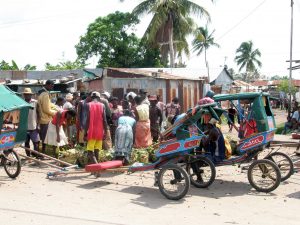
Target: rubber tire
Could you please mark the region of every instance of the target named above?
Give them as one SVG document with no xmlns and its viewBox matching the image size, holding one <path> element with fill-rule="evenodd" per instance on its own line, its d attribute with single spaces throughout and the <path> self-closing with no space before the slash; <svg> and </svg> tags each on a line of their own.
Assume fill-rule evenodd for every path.
<svg viewBox="0 0 300 225">
<path fill-rule="evenodd" d="M 214 181 L 216 176 L 216 170 L 215 166 L 211 160 L 207 158 L 203 157 L 196 159 L 195 162 L 198 162 L 203 161 L 207 164 L 208 164 L 211 170 L 211 176 L 208 182 L 204 184 L 201 184 L 197 182 L 193 179 L 192 178 L 191 174 L 190 176 L 190 180 L 192 185 L 198 188 L 206 188 L 211 185 Z M 189 164 L 191 165 L 187 165 L 187 171 L 190 172 L 191 166 L 192 163 Z"/>
<path fill-rule="evenodd" d="M 281 175 L 280 170 L 277 165 L 273 162 L 267 159 L 262 159 L 260 160 L 256 160 L 249 166 L 248 173 L 248 178 L 249 182 L 253 188 L 260 192 L 264 192 L 266 193 L 271 192 L 277 188 L 280 184 L 281 180 Z M 261 163 L 263 163 L 271 165 L 275 171 L 276 173 L 276 179 L 275 184 L 271 187 L 267 189 L 263 189 L 258 186 L 253 182 L 252 178 L 252 174 L 254 166 Z"/>
<path fill-rule="evenodd" d="M 280 155 L 284 157 L 288 161 L 290 165 L 290 169 L 289 173 L 285 176 L 283 176 L 285 177 L 281 176 L 281 182 L 282 182 L 286 180 L 292 175 L 293 175 L 294 171 L 294 165 L 291 159 L 287 154 L 280 152 L 274 152 L 272 153 L 265 158 L 266 159 L 267 159 L 275 163 L 275 162 L 270 158 L 275 155 Z M 279 168 L 280 170 L 280 167 Z"/>
<path fill-rule="evenodd" d="M 161 193 L 163 195 L 168 199 L 173 200 L 179 200 L 185 196 L 188 192 L 190 188 L 190 179 L 188 174 L 185 169 L 175 164 L 170 164 L 163 167 L 162 168 L 159 172 L 158 175 L 158 186 Z M 186 185 L 184 191 L 180 194 L 176 196 L 172 196 L 167 193 L 164 188 L 161 181 L 162 181 L 162 176 L 166 170 L 171 170 L 169 169 L 174 169 L 181 173 L 185 181 Z"/>
<path fill-rule="evenodd" d="M 7 167 L 6 164 L 7 159 L 4 156 L 2 159 L 2 164 L 4 168 L 5 171 L 9 177 L 14 179 L 14 178 L 18 177 L 19 173 L 20 175 L 21 169 L 21 161 L 19 156 L 15 150 L 6 150 L 9 151 L 9 154 L 14 154 L 15 158 L 16 156 L 17 162 L 17 169 L 15 173 L 13 174 L 12 174 L 9 172 Z"/>
</svg>

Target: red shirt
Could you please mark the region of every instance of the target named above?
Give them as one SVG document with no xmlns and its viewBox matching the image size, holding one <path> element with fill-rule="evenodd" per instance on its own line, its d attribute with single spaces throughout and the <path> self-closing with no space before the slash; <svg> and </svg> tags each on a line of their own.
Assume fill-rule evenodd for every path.
<svg viewBox="0 0 300 225">
<path fill-rule="evenodd" d="M 60 121 L 59 122 L 59 126 L 61 126 L 66 123 L 66 114 L 67 110 L 63 110 L 61 113 Z M 57 114 L 60 112 L 57 112 L 54 116 L 52 120 L 52 124 L 56 125 L 57 123 Z"/>
</svg>

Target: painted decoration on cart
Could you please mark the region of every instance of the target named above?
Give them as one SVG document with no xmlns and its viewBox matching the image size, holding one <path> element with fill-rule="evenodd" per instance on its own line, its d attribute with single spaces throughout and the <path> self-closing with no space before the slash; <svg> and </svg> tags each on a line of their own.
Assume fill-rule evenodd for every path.
<svg viewBox="0 0 300 225">
<path fill-rule="evenodd" d="M 242 152 L 253 149 L 253 148 L 258 147 L 262 145 L 266 144 L 271 141 L 273 140 L 274 136 L 274 130 L 271 131 L 265 132 L 264 132 L 257 135 L 253 136 L 252 137 L 245 140 L 241 143 L 239 148 L 240 152 Z"/>
<path fill-rule="evenodd" d="M 10 133 L 5 133 L 0 135 L 0 149 L 6 149 L 13 148 L 15 144 L 15 142 L 16 132 L 8 132 Z"/>
<path fill-rule="evenodd" d="M 177 152 L 182 152 L 187 151 L 194 148 L 198 147 L 200 144 L 200 143 L 202 136 L 193 136 L 184 140 L 175 140 L 161 145 L 159 150 L 156 152 L 156 156 L 159 157 L 163 155 L 173 154 Z"/>
</svg>

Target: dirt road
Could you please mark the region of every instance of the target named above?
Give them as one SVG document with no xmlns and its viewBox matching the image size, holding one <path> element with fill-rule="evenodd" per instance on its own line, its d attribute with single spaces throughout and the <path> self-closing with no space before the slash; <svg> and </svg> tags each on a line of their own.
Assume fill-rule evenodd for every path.
<svg viewBox="0 0 300 225">
<path fill-rule="evenodd" d="M 288 181 L 283 183 L 273 192 L 269 194 L 259 193 L 253 190 L 248 182 L 246 173 L 236 166 L 217 167 L 217 177 L 214 183 L 207 189 L 197 189 L 192 187 L 186 197 L 179 201 L 171 201 L 164 198 L 153 184 L 153 172 L 126 174 L 105 174 L 100 178 L 84 175 L 57 178 L 53 180 L 46 179 L 46 173 L 51 169 L 28 166 L 23 166 L 21 175 L 15 181 L 7 178 L 4 171 L 0 171 L 0 196 L 1 204 L 0 208 L 1 224 L 12 225 L 26 224 L 37 225 L 70 224 L 74 225 L 97 224 L 125 225 L 160 224 L 259 224 L 299 224 L 300 218 L 299 210 L 300 200 L 300 174 L 293 175 Z"/>
</svg>

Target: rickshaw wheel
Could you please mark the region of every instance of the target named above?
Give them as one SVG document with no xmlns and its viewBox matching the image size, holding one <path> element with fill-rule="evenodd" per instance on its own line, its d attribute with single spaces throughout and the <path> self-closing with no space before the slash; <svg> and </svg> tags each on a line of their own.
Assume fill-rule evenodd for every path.
<svg viewBox="0 0 300 225">
<path fill-rule="evenodd" d="M 12 149 L 4 151 L 4 156 L 2 159 L 2 164 L 4 168 L 5 171 L 10 178 L 15 178 L 20 174 L 21 170 L 21 161 L 18 154 Z"/>
<path fill-rule="evenodd" d="M 214 182 L 216 175 L 216 171 L 215 167 L 213 163 L 210 159 L 202 157 L 187 165 L 187 170 L 190 176 L 191 184 L 196 187 L 199 188 L 205 188 L 209 186 Z"/>
<path fill-rule="evenodd" d="M 290 157 L 284 153 L 280 152 L 274 152 L 272 153 L 265 158 L 273 162 L 277 165 L 280 170 L 281 174 L 281 181 L 284 181 L 288 179 L 294 172 L 294 165 Z"/>
<path fill-rule="evenodd" d="M 265 159 L 260 159 L 262 160 L 255 160 L 250 166 L 248 170 L 248 178 L 249 182 L 253 188 L 260 192 L 270 192 L 276 189 L 279 185 L 281 181 L 281 174 L 279 169 L 277 165 L 273 162 L 269 160 Z"/>
<path fill-rule="evenodd" d="M 158 176 L 158 184 L 160 192 L 167 198 L 171 200 L 178 200 L 184 197 L 187 193 L 190 187 L 190 179 L 188 174 L 186 170 L 175 164 L 170 164 L 165 166 L 159 171 Z"/>
</svg>

